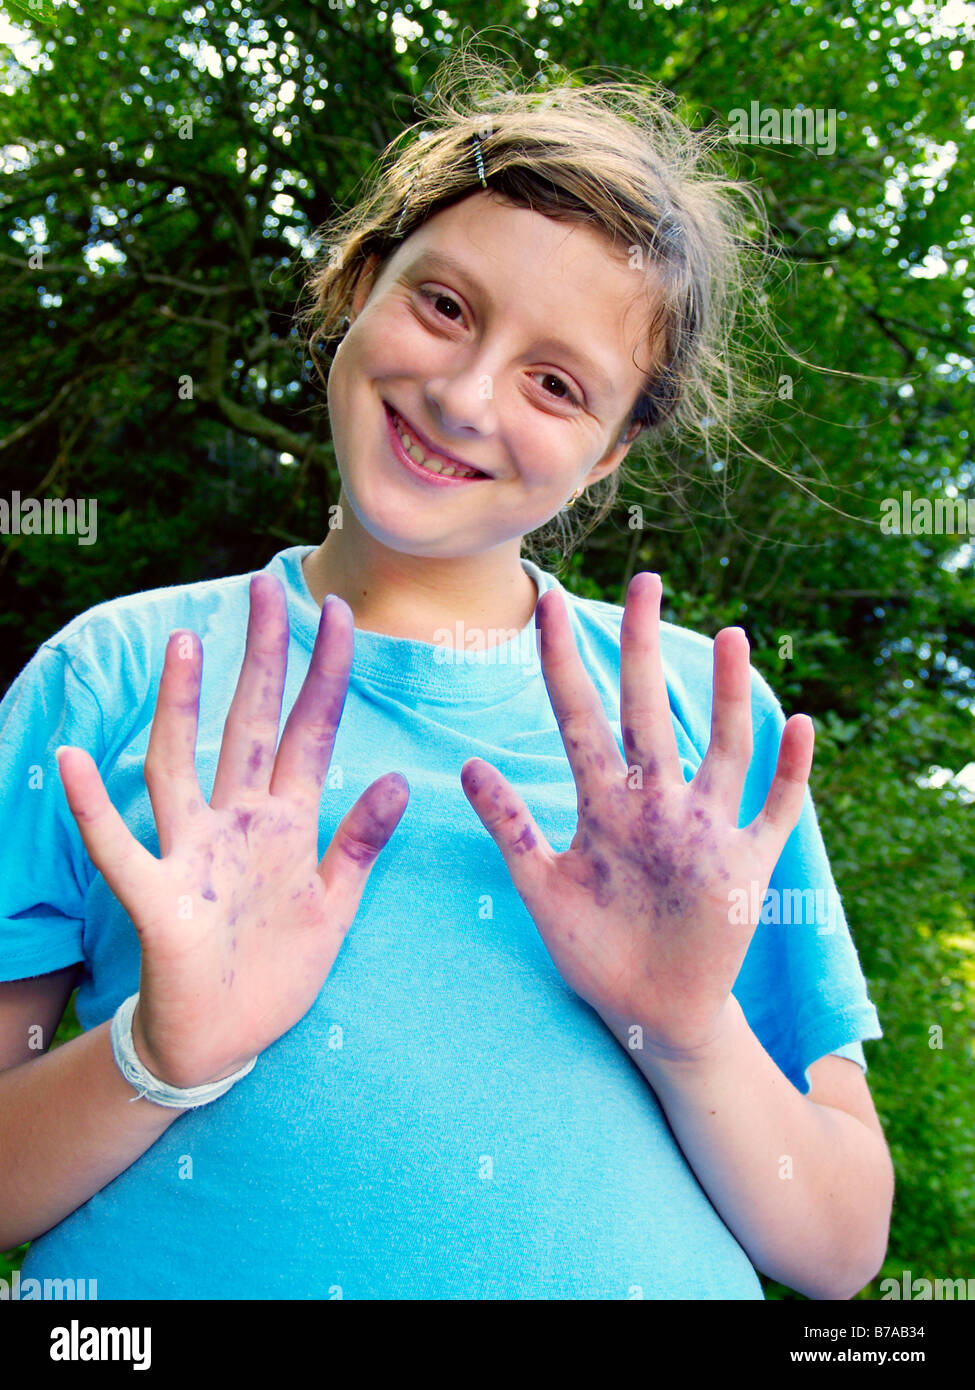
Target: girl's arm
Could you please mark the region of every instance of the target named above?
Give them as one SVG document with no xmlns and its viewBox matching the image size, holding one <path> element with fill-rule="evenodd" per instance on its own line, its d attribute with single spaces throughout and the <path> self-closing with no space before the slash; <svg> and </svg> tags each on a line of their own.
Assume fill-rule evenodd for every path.
<svg viewBox="0 0 975 1390">
<path fill-rule="evenodd" d="M 536 612 L 544 676 L 578 791 L 578 827 L 568 851 L 555 854 L 519 794 L 495 768 L 475 757 L 463 765 L 460 778 L 472 805 L 500 849 L 515 884 L 564 980 L 598 1013 L 656 1091 L 686 1158 L 725 1221 L 760 1269 L 812 1297 L 849 1298 L 879 1270 L 886 1246 L 892 1197 L 891 1165 L 883 1138 L 863 1121 L 865 1084 L 845 1110 L 801 1094 L 762 1047 L 732 992 L 759 920 L 736 909 L 736 902 L 762 903 L 769 880 L 802 810 L 813 753 L 813 726 L 806 716 L 792 716 L 782 731 L 775 774 L 762 811 L 748 825 L 737 826 L 743 786 L 753 754 L 748 640 L 740 629 L 719 631 L 714 643 L 711 742 L 691 782 L 683 779 L 660 650 L 660 578 L 638 573 L 629 585 L 621 630 L 621 729 L 625 762 L 573 639 L 565 602 L 554 589 L 540 596 Z"/>
<path fill-rule="evenodd" d="M 86 1202 L 143 1154 L 182 1113 L 133 1096 L 133 1089 L 122 1077 L 112 1053 L 110 1020 L 47 1053 L 0 1072 L 0 1249 L 9 1250 L 42 1234 Z M 18 981 L 2 987 L 8 991 Z"/>
<path fill-rule="evenodd" d="M 323 858 L 318 855 L 319 808 L 345 697 L 354 648 L 352 613 L 340 598 L 325 602 L 308 672 L 278 742 L 289 634 L 286 598 L 280 582 L 260 573 L 251 579 L 251 605 L 243 667 L 228 715 L 210 803 L 204 800 L 195 769 L 203 647 L 196 633 L 171 633 L 144 768 L 162 853 L 158 860 L 137 840 L 112 804 L 93 757 L 72 745 L 60 749 L 59 767 L 69 806 L 89 855 L 131 918 L 141 945 L 139 996 L 131 1024 L 136 1053 L 155 1078 L 186 1089 L 225 1077 L 264 1050 L 305 1015 L 319 994 L 358 908 L 369 874 L 404 811 L 409 789 L 401 774 L 387 774 L 366 789 L 340 823 Z M 8 1248 L 51 1228 L 136 1160 L 182 1112 L 134 1096 L 113 1059 L 110 1019 L 50 1053 L 0 1073 L 0 1246 Z"/>
<path fill-rule="evenodd" d="M 837 1057 L 824 1058 L 810 1067 L 811 1091 L 803 1096 L 762 1047 L 732 995 L 723 1032 L 695 1055 L 665 1057 L 648 1049 L 633 1048 L 635 1018 L 622 1025 L 606 1022 L 651 1085 L 686 1158 L 717 1210 L 758 1269 L 812 1299 L 850 1299 L 881 1269 L 886 1252 L 894 1186 L 893 1165 L 862 1073 L 856 1063 Z M 830 1095 L 826 1103 L 813 1098 L 817 1094 Z"/>
</svg>

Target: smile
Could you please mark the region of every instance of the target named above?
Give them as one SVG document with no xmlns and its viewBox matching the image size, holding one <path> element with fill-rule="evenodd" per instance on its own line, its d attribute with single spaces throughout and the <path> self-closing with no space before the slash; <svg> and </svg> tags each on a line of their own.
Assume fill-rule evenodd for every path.
<svg viewBox="0 0 975 1390">
<path fill-rule="evenodd" d="M 420 443 L 402 419 L 388 404 L 384 402 L 390 436 L 394 451 L 404 465 L 427 480 L 453 484 L 485 479 L 488 475 L 431 451 Z"/>
</svg>

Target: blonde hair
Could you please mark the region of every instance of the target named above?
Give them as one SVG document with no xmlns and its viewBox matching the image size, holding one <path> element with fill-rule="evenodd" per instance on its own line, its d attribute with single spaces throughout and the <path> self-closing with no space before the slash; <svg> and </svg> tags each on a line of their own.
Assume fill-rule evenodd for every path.
<svg viewBox="0 0 975 1390">
<path fill-rule="evenodd" d="M 366 263 L 377 256 L 377 272 L 405 239 L 436 212 L 482 189 L 475 153 L 479 145 L 487 187 L 513 204 L 598 231 L 645 276 L 648 298 L 647 361 L 654 363 L 617 436 L 639 427 L 629 460 L 663 439 L 696 437 L 710 463 L 716 440 L 727 442 L 734 424 L 751 412 L 762 394 L 748 379 L 750 333 L 766 323 L 763 269 L 769 262 L 767 219 L 758 194 L 717 167 L 713 151 L 728 140 L 724 132 L 694 132 L 673 112 L 674 96 L 646 80 L 601 79 L 590 82 L 550 66 L 551 79 L 539 90 L 465 47 L 448 57 L 436 72 L 423 126 L 409 126 L 384 152 L 355 204 L 319 229 L 327 251 L 311 268 L 304 289 L 312 302 L 297 318 L 307 352 L 324 384 L 317 347 L 335 344 Z M 567 508 L 532 537 L 567 554 L 609 513 L 619 488 L 622 466 L 587 490 L 588 516 Z"/>
</svg>

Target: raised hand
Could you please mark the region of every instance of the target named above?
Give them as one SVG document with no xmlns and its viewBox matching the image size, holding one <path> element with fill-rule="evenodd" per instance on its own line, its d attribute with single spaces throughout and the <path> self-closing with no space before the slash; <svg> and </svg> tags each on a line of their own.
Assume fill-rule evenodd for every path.
<svg viewBox="0 0 975 1390">
<path fill-rule="evenodd" d="M 774 866 L 799 818 L 812 761 L 813 727 L 807 715 L 792 716 L 783 730 L 775 775 L 762 811 L 746 828 L 737 828 L 739 805 L 752 750 L 749 647 L 742 629 L 724 629 L 715 637 L 711 739 L 705 758 L 690 784 L 682 777 L 660 652 L 660 578 L 646 572 L 635 575 L 628 588 L 621 631 L 621 724 L 625 764 L 573 639 L 564 601 L 557 589 L 545 593 L 536 606 L 544 677 L 576 783 L 578 823 L 570 848 L 557 855 L 548 844 L 520 796 L 494 767 L 480 759 L 468 759 L 460 774 L 465 793 L 501 852 L 516 887 L 563 978 L 614 1029 L 642 1026 L 644 1046 L 672 1058 L 710 1045 L 721 1031 L 730 994 L 758 921 L 740 922 L 732 903 L 763 898 Z"/>
<path fill-rule="evenodd" d="M 326 599 L 309 668 L 277 746 L 289 637 L 284 589 L 274 575 L 252 576 L 246 650 L 226 724 L 210 804 L 203 799 L 195 768 L 203 644 L 193 632 L 175 631 L 169 637 L 144 772 L 162 853 L 158 860 L 133 836 L 112 804 L 92 757 L 80 748 L 59 749 L 59 768 L 69 805 L 91 859 L 126 910 L 138 933 L 142 951 L 139 1000 L 133 1020 L 133 1038 L 140 1060 L 163 1082 L 186 1088 L 228 1076 L 302 1019 L 321 990 L 359 905 L 370 870 L 403 814 L 410 791 L 401 773 L 389 773 L 370 784 L 345 816 L 320 862 L 317 844 L 322 790 L 345 700 L 353 651 L 353 618 L 346 602 L 334 596 Z"/>
</svg>

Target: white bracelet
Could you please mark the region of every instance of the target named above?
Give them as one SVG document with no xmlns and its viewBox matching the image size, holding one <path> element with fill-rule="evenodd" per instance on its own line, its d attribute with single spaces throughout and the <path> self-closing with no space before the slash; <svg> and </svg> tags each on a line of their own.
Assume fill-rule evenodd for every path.
<svg viewBox="0 0 975 1390">
<path fill-rule="evenodd" d="M 156 1104 L 172 1108 L 192 1108 L 206 1104 L 222 1095 L 234 1084 L 250 1072 L 256 1063 L 256 1056 L 236 1072 L 215 1082 L 184 1089 L 173 1087 L 153 1076 L 143 1065 L 136 1054 L 132 1034 L 132 1020 L 139 996 L 136 992 L 120 1004 L 112 1019 L 111 1036 L 114 1058 L 124 1079 L 136 1088 L 139 1093 L 130 1100 L 146 1099 Z"/>
</svg>

